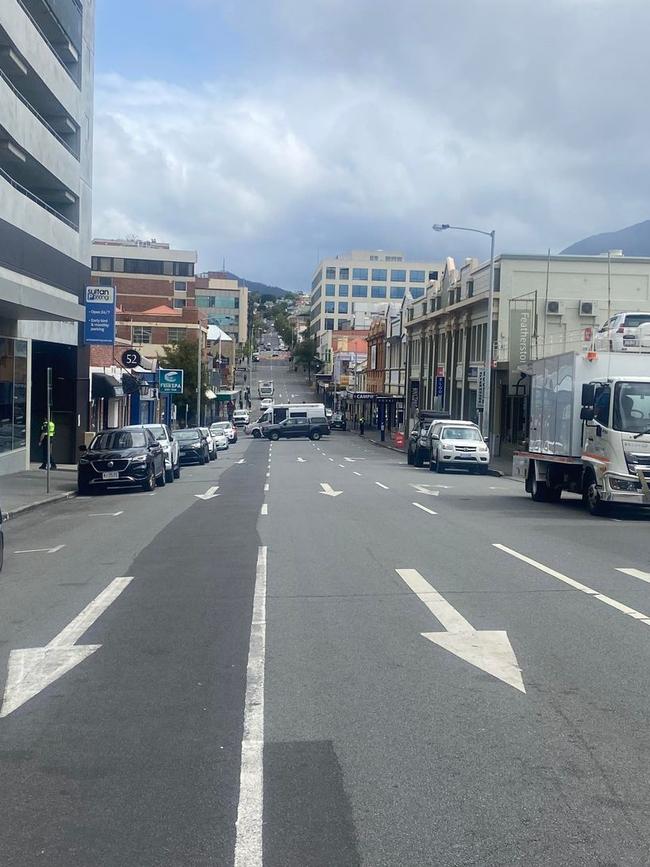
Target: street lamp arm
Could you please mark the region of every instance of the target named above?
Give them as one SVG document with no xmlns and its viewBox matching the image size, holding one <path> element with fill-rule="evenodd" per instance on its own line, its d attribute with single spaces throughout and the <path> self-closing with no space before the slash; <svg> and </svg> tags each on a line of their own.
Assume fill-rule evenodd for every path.
<svg viewBox="0 0 650 867">
<path fill-rule="evenodd" d="M 435 224 L 431 227 L 437 232 L 448 230 L 448 229 L 472 232 L 484 235 L 491 237 L 494 233 L 494 230 L 490 231 L 487 231 L 474 228 L 468 227 L 455 226 L 447 224 Z"/>
</svg>

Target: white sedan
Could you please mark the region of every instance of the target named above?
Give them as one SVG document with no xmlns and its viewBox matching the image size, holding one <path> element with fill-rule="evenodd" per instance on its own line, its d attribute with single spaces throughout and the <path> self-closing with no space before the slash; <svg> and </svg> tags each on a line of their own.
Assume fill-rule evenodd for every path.
<svg viewBox="0 0 650 867">
<path fill-rule="evenodd" d="M 272 398 L 265 398 L 261 400 L 260 405 L 261 409 L 266 409 L 272 406 L 274 402 Z"/>
<path fill-rule="evenodd" d="M 222 422 L 215 422 L 211 424 L 210 431 L 213 436 L 218 434 L 226 436 L 229 443 L 233 443 L 237 442 L 237 431 L 230 421 L 226 421 Z"/>
</svg>

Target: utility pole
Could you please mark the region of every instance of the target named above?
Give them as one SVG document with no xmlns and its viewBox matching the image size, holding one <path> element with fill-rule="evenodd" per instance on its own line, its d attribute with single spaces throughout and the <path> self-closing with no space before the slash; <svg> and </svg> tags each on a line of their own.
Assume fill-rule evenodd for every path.
<svg viewBox="0 0 650 867">
<path fill-rule="evenodd" d="M 51 414 L 52 396 L 52 367 L 47 367 L 47 395 L 46 399 L 47 407 L 47 429 L 46 433 L 47 455 L 46 482 L 46 492 L 50 494 L 50 475 L 51 455 L 52 439 L 50 435 Z"/>
<path fill-rule="evenodd" d="M 198 336 L 197 343 L 198 347 L 197 364 L 197 391 L 196 406 L 197 426 L 201 426 L 201 395 L 202 381 L 201 383 L 202 375 L 202 331 L 199 323 L 198 330 Z"/>
</svg>

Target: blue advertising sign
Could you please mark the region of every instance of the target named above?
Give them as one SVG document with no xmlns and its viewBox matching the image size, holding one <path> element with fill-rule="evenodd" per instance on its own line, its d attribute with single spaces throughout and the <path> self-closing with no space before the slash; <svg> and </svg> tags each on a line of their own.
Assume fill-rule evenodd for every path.
<svg viewBox="0 0 650 867">
<path fill-rule="evenodd" d="M 435 396 L 443 398 L 444 397 L 445 383 L 445 377 L 438 375 L 435 379 Z"/>
<path fill-rule="evenodd" d="M 85 309 L 84 340 L 85 344 L 104 344 L 113 345 L 115 341 L 115 287 L 93 286 L 87 286 L 85 296 Z"/>
<path fill-rule="evenodd" d="M 159 390 L 160 394 L 182 394 L 183 390 L 183 376 L 184 372 L 182 369 L 178 370 L 173 370 L 159 369 Z"/>
</svg>

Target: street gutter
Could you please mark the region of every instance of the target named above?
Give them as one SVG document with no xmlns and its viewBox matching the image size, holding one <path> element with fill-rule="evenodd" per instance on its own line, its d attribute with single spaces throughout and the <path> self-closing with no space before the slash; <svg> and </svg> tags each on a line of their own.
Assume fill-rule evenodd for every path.
<svg viewBox="0 0 650 867">
<path fill-rule="evenodd" d="M 3 522 L 9 521 L 38 508 L 56 502 L 73 498 L 77 496 L 77 491 L 65 492 L 41 499 L 2 513 Z"/>
</svg>

